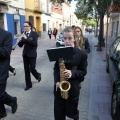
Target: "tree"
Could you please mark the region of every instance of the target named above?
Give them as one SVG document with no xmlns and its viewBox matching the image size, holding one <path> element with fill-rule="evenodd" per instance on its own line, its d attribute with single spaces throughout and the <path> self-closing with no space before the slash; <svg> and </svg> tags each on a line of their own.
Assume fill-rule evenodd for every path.
<svg viewBox="0 0 120 120">
<path fill-rule="evenodd" d="M 88 4 L 86 4 L 85 5 L 84 0 L 80 0 L 82 1 L 78 1 L 76 5 L 75 13 L 77 17 L 83 19 L 87 19 L 89 14 L 89 16 L 92 16 L 93 12 L 93 10 L 91 6 L 88 6 Z"/>
<path fill-rule="evenodd" d="M 100 18 L 100 28 L 98 40 L 97 51 L 101 51 L 102 50 L 101 47 L 102 45 L 104 48 L 105 45 L 103 35 L 103 24 L 104 20 L 103 22 L 104 16 L 105 14 L 108 8 L 108 7 L 110 4 L 112 0 L 88 0 L 88 4 L 94 6 L 98 13 Z"/>
<path fill-rule="evenodd" d="M 80 0 L 75 0 L 78 1 L 78 5 L 79 5 L 81 6 L 77 8 L 80 8 L 81 11 L 81 7 L 84 7 L 81 5 L 85 5 L 89 6 L 88 9 L 90 8 L 90 10 L 94 7 L 97 11 L 99 15 L 100 21 L 100 28 L 98 40 L 97 50 L 99 51 L 103 50 L 101 48 L 101 46 L 105 46 L 103 35 L 103 19 L 105 14 L 107 10 L 109 5 L 110 5 L 112 0 Z M 55 2 L 61 1 L 62 2 L 66 0 L 50 0 L 53 1 L 57 1 Z M 82 13 L 85 14 L 84 17 L 88 11 L 82 10 L 86 13 Z M 114 1 L 118 2 L 120 0 L 113 0 Z M 70 1 L 72 0 L 67 0 Z"/>
</svg>

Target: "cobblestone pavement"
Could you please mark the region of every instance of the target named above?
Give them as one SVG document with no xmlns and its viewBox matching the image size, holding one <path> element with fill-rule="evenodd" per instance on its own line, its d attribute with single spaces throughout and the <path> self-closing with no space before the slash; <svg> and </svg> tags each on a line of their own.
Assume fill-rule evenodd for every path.
<svg viewBox="0 0 120 120">
<path fill-rule="evenodd" d="M 33 84 L 33 88 L 28 91 L 24 91 L 25 84 L 24 79 L 24 72 L 22 58 L 22 48 L 17 47 L 15 51 L 12 52 L 11 59 L 11 65 L 16 68 L 17 72 L 16 76 L 13 76 L 11 72 L 9 77 L 7 87 L 7 91 L 10 95 L 17 96 L 18 100 L 18 108 L 17 112 L 13 115 L 12 113 L 11 115 L 11 108 L 7 106 L 6 105 L 7 113 L 7 117 L 3 119 L 6 120 L 54 120 L 53 107 L 54 96 L 53 95 L 53 66 L 54 62 L 49 62 L 49 60 L 46 53 L 46 49 L 50 47 L 55 47 L 55 40 L 45 40 L 43 39 L 38 41 L 38 55 L 36 68 L 42 75 L 42 80 L 39 84 L 31 74 Z M 88 72 L 83 83 L 82 84 L 81 93 L 80 91 L 79 105 L 78 109 L 80 110 L 80 120 L 112 120 L 110 114 L 110 110 L 111 90 L 111 85 L 109 75 L 106 73 L 105 68 L 105 62 L 103 61 L 105 58 L 105 52 L 104 47 L 102 52 L 97 52 L 95 47 L 93 46 L 97 44 L 97 39 L 92 35 L 94 34 L 88 34 L 84 35 L 87 36 L 89 40 L 91 47 L 91 52 L 88 56 Z M 73 120 L 68 118 L 67 118 L 67 120 Z"/>
</svg>

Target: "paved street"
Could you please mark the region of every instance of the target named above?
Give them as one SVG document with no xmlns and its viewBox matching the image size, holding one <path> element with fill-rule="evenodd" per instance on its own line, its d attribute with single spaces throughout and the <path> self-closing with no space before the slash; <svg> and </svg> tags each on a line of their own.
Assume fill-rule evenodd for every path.
<svg viewBox="0 0 120 120">
<path fill-rule="evenodd" d="M 54 62 L 49 62 L 49 60 L 46 53 L 46 49 L 50 48 L 51 47 L 55 47 L 55 40 L 45 40 L 43 39 L 38 41 L 38 48 L 37 69 L 42 75 L 42 80 L 39 84 L 31 74 L 33 84 L 33 88 L 28 91 L 24 91 L 25 85 L 24 76 L 24 72 L 22 58 L 22 48 L 17 47 L 15 51 L 12 51 L 11 60 L 11 65 L 16 68 L 17 72 L 16 76 L 13 76 L 11 72 L 9 77 L 7 87 L 7 91 L 10 95 L 17 96 L 18 100 L 18 108 L 17 112 L 13 115 L 12 113 L 11 115 L 11 108 L 7 106 L 6 105 L 7 111 L 7 117 L 3 120 L 54 120 L 53 107 L 54 98 L 53 93 L 53 68 Z M 89 40 L 91 48 L 91 52 L 88 56 L 88 73 L 85 78 L 84 82 L 82 83 L 82 87 L 80 95 L 79 105 L 80 115 L 80 120 L 112 120 L 111 117 L 110 113 L 111 91 L 111 84 L 109 76 L 106 72 L 105 69 L 105 62 L 102 60 L 105 60 L 105 47 L 102 52 L 98 52 L 94 46 L 98 43 L 97 42 L 96 36 L 95 38 L 93 34 L 88 33 L 84 35 L 87 36 Z M 71 120 L 69 119 L 67 118 L 67 120 Z"/>
</svg>

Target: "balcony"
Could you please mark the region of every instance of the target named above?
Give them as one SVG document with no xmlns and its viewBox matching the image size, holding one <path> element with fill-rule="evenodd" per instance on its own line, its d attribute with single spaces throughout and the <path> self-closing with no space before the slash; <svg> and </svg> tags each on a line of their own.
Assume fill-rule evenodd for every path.
<svg viewBox="0 0 120 120">
<path fill-rule="evenodd" d="M 120 15 L 120 3 L 118 2 L 112 1 L 110 7 L 109 5 L 109 9 L 110 17 L 115 17 Z"/>
<path fill-rule="evenodd" d="M 117 5 L 114 5 L 110 6 L 109 10 L 110 14 L 111 12 L 114 13 L 120 13 L 120 7 L 117 6 Z"/>
<path fill-rule="evenodd" d="M 7 4 L 11 2 L 11 0 L 0 0 L 0 3 L 3 4 Z"/>
<path fill-rule="evenodd" d="M 34 0 L 34 11 L 37 12 L 41 12 L 41 9 L 40 0 Z"/>
<path fill-rule="evenodd" d="M 117 2 L 112 1 L 110 7 L 109 8 L 109 12 L 112 13 L 120 13 L 120 2 L 115 1 Z"/>
</svg>

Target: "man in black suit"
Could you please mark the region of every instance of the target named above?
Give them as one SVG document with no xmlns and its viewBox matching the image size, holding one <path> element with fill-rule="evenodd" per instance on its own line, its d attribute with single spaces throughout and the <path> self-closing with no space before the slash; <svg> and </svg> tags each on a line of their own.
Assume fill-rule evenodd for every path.
<svg viewBox="0 0 120 120">
<path fill-rule="evenodd" d="M 32 26 L 30 22 L 29 21 L 25 21 L 27 22 L 24 22 L 24 31 L 20 38 L 18 38 L 19 41 L 18 46 L 21 47 L 24 45 L 23 54 L 23 60 L 24 64 L 25 76 L 26 87 L 25 90 L 30 90 L 28 89 L 32 88 L 32 85 L 30 73 L 31 71 L 32 75 L 37 79 L 39 83 L 41 80 L 41 74 L 37 72 L 36 68 L 35 70 L 36 65 L 37 51 L 37 36 L 35 31 L 31 31 Z"/>
<path fill-rule="evenodd" d="M 8 72 L 9 72 L 10 56 L 12 48 L 12 37 L 11 33 L 10 33 L 6 31 L 1 28 L 0 29 L 0 119 L 6 116 L 7 115 L 6 112 L 4 104 L 11 106 L 13 115 L 16 112 L 17 108 L 17 98 L 15 97 L 13 97 L 8 94 L 7 95 L 6 89 L 7 79 L 9 75 Z"/>
<path fill-rule="evenodd" d="M 64 39 L 65 46 L 72 46 L 73 48 L 73 59 L 65 61 L 65 65 L 66 69 L 60 75 L 60 69 L 59 62 L 56 62 L 54 68 L 54 78 L 55 82 L 54 89 L 54 97 L 55 95 L 54 104 L 54 114 L 55 120 L 66 120 L 66 116 L 75 120 L 79 120 L 79 114 L 78 105 L 80 89 L 79 90 L 79 85 L 84 79 L 85 74 L 86 76 L 87 70 L 87 56 L 83 51 L 76 47 L 74 43 L 75 42 L 74 33 L 74 29 L 73 31 L 72 27 L 67 27 L 69 28 L 65 28 L 63 34 L 63 41 Z M 68 99 L 63 99 L 61 96 L 60 83 L 60 79 L 65 78 L 63 77 L 67 78 L 67 80 L 71 85 L 71 87 L 68 93 L 69 93 L 69 95 Z M 62 75 L 64 76 L 61 76 Z M 60 78 L 61 77 L 63 78 Z"/>
</svg>

